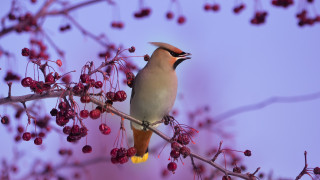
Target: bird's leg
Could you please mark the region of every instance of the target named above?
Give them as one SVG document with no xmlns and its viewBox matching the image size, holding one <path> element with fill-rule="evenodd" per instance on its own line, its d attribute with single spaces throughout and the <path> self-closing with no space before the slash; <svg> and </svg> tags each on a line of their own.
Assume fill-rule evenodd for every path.
<svg viewBox="0 0 320 180">
<path fill-rule="evenodd" d="M 143 130 L 146 131 L 150 124 L 149 122 L 144 120 L 145 121 L 142 121 Z"/>
</svg>

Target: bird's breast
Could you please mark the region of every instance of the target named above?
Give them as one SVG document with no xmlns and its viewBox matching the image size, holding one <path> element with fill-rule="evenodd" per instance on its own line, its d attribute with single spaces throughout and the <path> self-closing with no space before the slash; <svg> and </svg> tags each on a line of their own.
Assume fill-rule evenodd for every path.
<svg viewBox="0 0 320 180">
<path fill-rule="evenodd" d="M 177 91 L 177 77 L 175 71 L 171 72 L 165 73 L 157 71 L 150 71 L 143 69 L 138 74 L 135 80 L 134 89 L 134 94 L 131 101 L 130 110 L 130 115 L 138 119 L 147 121 L 152 122 L 161 120 L 163 116 L 169 113 L 174 103 L 176 97 Z"/>
</svg>

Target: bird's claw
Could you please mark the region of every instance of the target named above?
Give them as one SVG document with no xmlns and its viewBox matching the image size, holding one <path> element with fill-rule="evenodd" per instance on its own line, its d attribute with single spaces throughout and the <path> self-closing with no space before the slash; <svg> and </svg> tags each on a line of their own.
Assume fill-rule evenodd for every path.
<svg viewBox="0 0 320 180">
<path fill-rule="evenodd" d="M 142 121 L 143 130 L 146 131 L 150 124 L 148 121 Z"/>
</svg>

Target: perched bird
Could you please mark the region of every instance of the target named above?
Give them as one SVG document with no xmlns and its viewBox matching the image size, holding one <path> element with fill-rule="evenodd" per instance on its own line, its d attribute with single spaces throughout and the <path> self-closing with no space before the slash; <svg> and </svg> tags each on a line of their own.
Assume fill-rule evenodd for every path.
<svg viewBox="0 0 320 180">
<path fill-rule="evenodd" d="M 135 118 L 143 121 L 143 123 L 155 127 L 159 125 L 151 125 L 154 123 L 161 120 L 168 115 L 174 104 L 177 92 L 177 78 L 175 70 L 178 65 L 185 60 L 191 58 L 187 56 L 192 54 L 186 53 L 179 49 L 169 44 L 157 42 L 150 43 L 158 47 L 153 53 L 145 67 L 139 71 L 134 81 L 131 95 L 130 106 L 130 115 Z M 146 129 L 142 126 L 135 123 L 131 123 L 131 127 L 133 131 L 134 141 L 134 146 L 138 152 L 131 159 L 133 163 L 138 163 L 145 162 L 148 158 L 148 147 L 152 132 L 152 131 Z"/>
</svg>

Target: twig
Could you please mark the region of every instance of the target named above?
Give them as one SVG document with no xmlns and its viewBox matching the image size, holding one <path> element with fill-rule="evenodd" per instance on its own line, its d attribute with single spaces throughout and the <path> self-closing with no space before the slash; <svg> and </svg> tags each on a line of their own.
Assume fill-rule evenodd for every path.
<svg viewBox="0 0 320 180">
<path fill-rule="evenodd" d="M 36 118 L 30 114 L 28 108 L 27 110 L 26 103 L 24 102 L 22 102 L 23 105 L 25 110 L 28 117 L 28 124 L 31 124 L 31 119 L 37 120 L 36 119 Z"/>
<path fill-rule="evenodd" d="M 11 97 L 11 96 L 12 82 L 9 82 L 7 83 L 9 88 L 8 93 L 8 97 L 6 98 L 10 99 Z"/>
<path fill-rule="evenodd" d="M 265 100 L 258 103 L 243 106 L 232 109 L 213 118 L 216 120 L 216 124 L 217 123 L 221 122 L 233 116 L 235 116 L 239 114 L 251 111 L 253 111 L 261 109 L 276 103 L 291 103 L 308 101 L 320 98 L 320 92 L 316 92 L 314 93 L 296 96 L 277 96 L 271 97 Z"/>
<path fill-rule="evenodd" d="M 307 161 L 307 151 L 305 151 L 304 154 L 305 160 L 305 164 L 303 169 L 300 173 L 296 178 L 296 180 L 299 180 L 303 175 L 308 174 L 307 169 L 308 166 Z"/>
<path fill-rule="evenodd" d="M 217 158 L 222 152 L 221 148 L 223 141 L 220 141 L 218 150 L 215 155 L 212 159 L 211 161 L 214 162 Z"/>
</svg>

